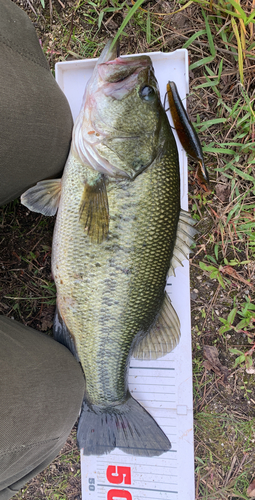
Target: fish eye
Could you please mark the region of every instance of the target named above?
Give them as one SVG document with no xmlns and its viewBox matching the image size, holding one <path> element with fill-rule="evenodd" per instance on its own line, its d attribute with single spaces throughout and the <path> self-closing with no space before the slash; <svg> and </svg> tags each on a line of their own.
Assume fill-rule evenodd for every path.
<svg viewBox="0 0 255 500">
<path fill-rule="evenodd" d="M 153 88 L 149 86 L 145 86 L 140 90 L 140 94 L 141 98 L 147 101 L 149 101 L 153 99 L 155 95 L 155 92 Z"/>
</svg>

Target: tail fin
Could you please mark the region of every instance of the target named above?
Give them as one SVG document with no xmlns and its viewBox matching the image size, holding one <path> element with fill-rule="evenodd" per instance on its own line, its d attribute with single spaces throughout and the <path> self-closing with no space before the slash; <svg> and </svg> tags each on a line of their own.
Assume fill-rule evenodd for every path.
<svg viewBox="0 0 255 500">
<path fill-rule="evenodd" d="M 83 455 L 102 455 L 110 452 L 116 447 L 129 454 L 148 457 L 160 455 L 171 448 L 171 444 L 167 437 L 153 418 L 130 394 L 126 401 L 120 405 L 103 409 L 96 407 L 89 407 L 85 400 L 84 400 L 78 426 L 77 438 L 79 447 L 83 449 Z"/>
</svg>

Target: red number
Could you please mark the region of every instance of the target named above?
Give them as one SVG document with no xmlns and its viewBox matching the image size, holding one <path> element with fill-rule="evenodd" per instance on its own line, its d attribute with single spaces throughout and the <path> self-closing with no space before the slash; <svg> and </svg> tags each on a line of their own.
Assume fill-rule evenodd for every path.
<svg viewBox="0 0 255 500">
<path fill-rule="evenodd" d="M 115 484 L 119 484 L 123 482 L 124 480 L 124 484 L 129 485 L 131 485 L 131 468 L 129 467 L 125 467 L 119 466 L 109 465 L 106 472 L 107 479 L 110 483 Z M 123 497 L 126 498 L 130 498 L 128 497 Z M 111 490 L 114 491 L 116 490 Z"/>
<path fill-rule="evenodd" d="M 107 500 L 117 500 L 121 498 L 122 499 L 128 500 L 132 500 L 132 496 L 130 492 L 122 490 L 109 490 L 107 496 Z"/>
</svg>

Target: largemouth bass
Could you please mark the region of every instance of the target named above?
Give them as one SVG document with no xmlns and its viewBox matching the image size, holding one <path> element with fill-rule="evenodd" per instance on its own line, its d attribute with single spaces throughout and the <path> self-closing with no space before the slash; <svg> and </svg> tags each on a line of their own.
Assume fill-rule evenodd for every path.
<svg viewBox="0 0 255 500">
<path fill-rule="evenodd" d="M 160 101 L 159 90 L 150 58 L 146 56 L 120 58 L 116 46 L 111 49 L 109 42 L 99 58 L 90 81 L 87 86 L 81 110 L 74 127 L 72 144 L 62 180 L 42 181 L 22 195 L 22 203 L 32 210 L 52 216 L 58 210 L 54 234 L 52 256 L 52 269 L 57 289 L 57 310 L 54 329 L 54 337 L 68 347 L 80 362 L 85 375 L 86 391 L 79 421 L 77 437 L 79 445 L 85 455 L 107 453 L 117 447 L 129 454 L 145 456 L 157 456 L 170 449 L 171 445 L 167 437 L 152 417 L 130 394 L 127 381 L 130 355 L 143 359 L 156 359 L 171 351 L 179 341 L 180 331 L 179 319 L 165 291 L 166 279 L 169 269 L 173 270 L 188 254 L 195 230 L 188 214 L 180 209 L 180 186 L 178 152 L 168 120 Z"/>
</svg>

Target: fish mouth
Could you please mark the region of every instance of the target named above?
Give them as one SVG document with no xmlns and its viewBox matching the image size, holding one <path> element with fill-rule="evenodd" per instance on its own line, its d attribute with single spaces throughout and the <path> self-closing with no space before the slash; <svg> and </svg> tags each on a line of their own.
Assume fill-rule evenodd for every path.
<svg viewBox="0 0 255 500">
<path fill-rule="evenodd" d="M 116 83 L 123 82 L 133 76 L 132 80 L 134 81 L 142 70 L 146 70 L 148 71 L 151 66 L 151 61 L 148 56 L 132 57 L 125 58 L 117 56 L 115 59 L 107 61 L 106 63 L 100 63 L 98 66 L 98 72 L 101 79 L 104 83 Z"/>
<path fill-rule="evenodd" d="M 106 63 L 115 59 L 119 57 L 120 53 L 120 45 L 118 39 L 113 46 L 113 39 L 109 39 L 100 56 L 97 62 L 96 66 Z"/>
<path fill-rule="evenodd" d="M 146 69 L 152 68 L 151 59 L 147 56 L 141 56 L 137 57 L 131 56 L 125 57 L 120 57 L 120 46 L 118 40 L 113 46 L 113 41 L 111 38 L 106 45 L 97 62 L 96 66 L 100 79 L 105 83 L 116 83 L 121 82 L 133 75 L 137 75 L 141 70 Z"/>
</svg>

